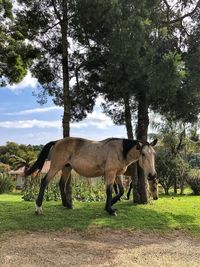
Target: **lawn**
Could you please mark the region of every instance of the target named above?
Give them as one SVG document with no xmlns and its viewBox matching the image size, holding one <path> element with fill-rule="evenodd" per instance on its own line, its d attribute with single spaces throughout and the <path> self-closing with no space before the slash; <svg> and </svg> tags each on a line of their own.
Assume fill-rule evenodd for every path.
<svg viewBox="0 0 200 267">
<path fill-rule="evenodd" d="M 147 205 L 141 205 L 133 206 L 131 201 L 124 200 L 115 205 L 118 210 L 118 217 L 109 216 L 104 210 L 104 202 L 93 202 L 89 203 L 79 202 L 74 202 L 74 210 L 68 210 L 62 207 L 60 201 L 52 201 L 43 203 L 44 214 L 40 216 L 34 215 L 34 210 L 35 206 L 34 202 L 25 202 L 19 194 L 2 194 L 0 197 L 0 234 L 7 231 L 26 230 L 56 230 L 66 228 L 70 228 L 76 230 L 84 230 L 93 227 L 120 229 L 126 229 L 131 230 L 138 229 L 146 231 L 162 231 L 183 230 L 200 236 L 200 197 L 198 196 L 187 195 L 183 196 L 162 196 L 156 201 L 152 201 Z"/>
</svg>

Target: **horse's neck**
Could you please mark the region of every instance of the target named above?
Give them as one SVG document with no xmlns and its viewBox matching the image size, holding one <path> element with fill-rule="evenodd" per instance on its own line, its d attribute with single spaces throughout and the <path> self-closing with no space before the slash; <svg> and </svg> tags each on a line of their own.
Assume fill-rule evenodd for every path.
<svg viewBox="0 0 200 267">
<path fill-rule="evenodd" d="M 138 161 L 139 159 L 137 157 L 136 159 L 132 160 L 134 159 L 126 159 L 126 165 L 128 166 Z"/>
<path fill-rule="evenodd" d="M 133 163 L 138 161 L 139 159 L 139 154 L 137 153 L 133 154 L 133 151 L 132 153 L 128 153 L 125 160 L 127 166 L 131 165 Z"/>
</svg>

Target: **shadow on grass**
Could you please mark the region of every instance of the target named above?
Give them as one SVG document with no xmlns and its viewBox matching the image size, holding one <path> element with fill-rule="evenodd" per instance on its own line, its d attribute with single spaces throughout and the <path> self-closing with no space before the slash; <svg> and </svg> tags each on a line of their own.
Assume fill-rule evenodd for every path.
<svg viewBox="0 0 200 267">
<path fill-rule="evenodd" d="M 143 205 L 133 206 L 131 202 L 122 201 L 114 206 L 118 209 L 118 216 L 114 217 L 107 214 L 104 210 L 104 203 L 102 202 L 83 203 L 75 201 L 73 210 L 68 210 L 61 206 L 60 201 L 56 202 L 53 201 L 49 202 L 44 202 L 43 206 L 44 210 L 44 214 L 40 216 L 35 215 L 34 210 L 35 202 L 27 202 L 13 199 L 14 201 L 0 201 L 0 232 L 3 232 L 13 230 L 32 230 L 59 230 L 67 227 L 76 230 L 84 230 L 93 227 L 98 227 L 102 228 L 106 227 L 116 229 L 125 229 L 132 230 L 136 229 L 143 230 L 153 230 L 151 231 L 160 230 L 165 231 L 177 229 L 191 230 L 193 232 L 200 233 L 200 224 L 196 219 L 195 215 L 190 215 L 184 214 L 184 211 L 178 214 L 173 212 L 173 210 L 169 211 L 156 209 L 156 205 Z"/>
</svg>

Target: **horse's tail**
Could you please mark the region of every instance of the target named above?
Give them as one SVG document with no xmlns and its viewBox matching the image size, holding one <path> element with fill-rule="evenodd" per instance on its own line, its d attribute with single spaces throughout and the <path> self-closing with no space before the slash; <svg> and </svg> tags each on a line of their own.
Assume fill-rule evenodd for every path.
<svg viewBox="0 0 200 267">
<path fill-rule="evenodd" d="M 43 148 L 39 155 L 37 160 L 36 161 L 30 168 L 25 171 L 25 176 L 28 176 L 35 172 L 37 170 L 41 170 L 48 155 L 51 148 L 56 142 L 57 141 L 52 141 L 48 143 L 43 147 Z"/>
</svg>

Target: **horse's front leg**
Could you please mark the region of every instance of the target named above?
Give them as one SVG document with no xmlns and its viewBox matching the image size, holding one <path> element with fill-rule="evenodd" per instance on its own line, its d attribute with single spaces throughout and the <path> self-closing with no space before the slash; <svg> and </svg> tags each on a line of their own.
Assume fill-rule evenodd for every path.
<svg viewBox="0 0 200 267">
<path fill-rule="evenodd" d="M 122 180 L 120 176 L 117 176 L 115 180 L 116 183 L 119 189 L 119 193 L 113 198 L 112 197 L 111 204 L 112 205 L 116 203 L 116 202 L 120 200 L 121 197 L 124 193 L 124 188 L 122 182 Z"/>
<path fill-rule="evenodd" d="M 130 194 L 133 187 L 133 183 L 132 180 L 129 186 L 129 189 L 127 195 L 127 200 L 131 199 L 130 198 Z"/>
<path fill-rule="evenodd" d="M 115 175 L 114 173 L 110 173 L 106 175 L 105 175 L 106 191 L 106 203 L 105 208 L 107 212 L 111 215 L 112 215 L 116 216 L 117 214 L 116 215 L 116 210 L 112 208 L 112 196 L 113 186 L 115 179 Z"/>
</svg>

